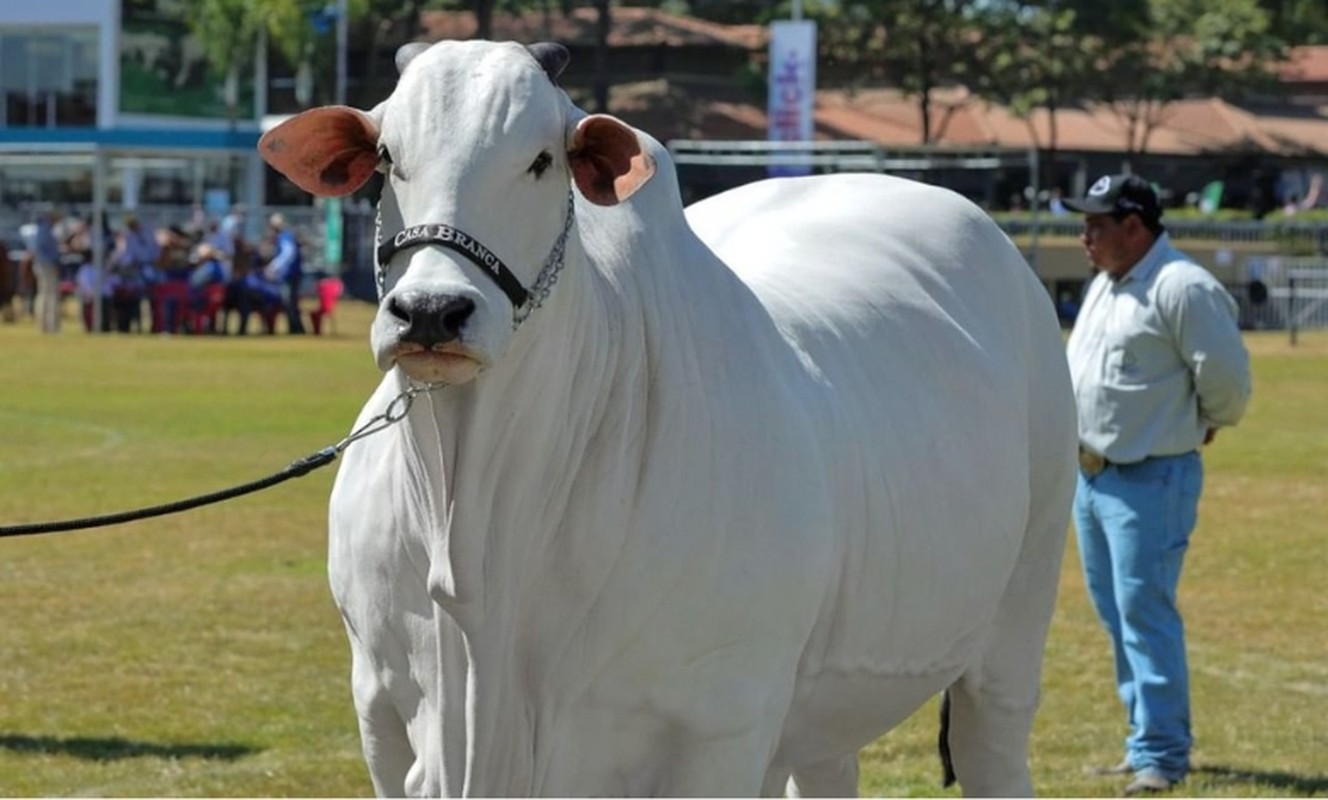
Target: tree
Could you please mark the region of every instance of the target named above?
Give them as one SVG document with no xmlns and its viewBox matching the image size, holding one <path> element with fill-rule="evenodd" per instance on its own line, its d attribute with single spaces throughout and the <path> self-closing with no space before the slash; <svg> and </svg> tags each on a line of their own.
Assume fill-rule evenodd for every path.
<svg viewBox="0 0 1328 800">
<path fill-rule="evenodd" d="M 230 126 L 235 128 L 239 98 L 241 73 L 246 66 L 253 63 L 257 49 L 258 37 L 263 24 L 259 0 L 188 0 L 185 10 L 186 21 L 192 34 L 200 43 L 211 68 L 224 78 L 223 92 Z"/>
<path fill-rule="evenodd" d="M 1290 44 L 1328 44 L 1328 4 L 1321 0 L 1260 0 L 1259 4 L 1268 15 L 1270 32 Z"/>
<path fill-rule="evenodd" d="M 593 85 L 596 110 L 601 113 L 607 113 L 609 109 L 609 94 L 611 81 L 608 71 L 609 37 L 612 24 L 610 0 L 592 0 L 592 4 L 597 11 L 595 56 Z"/>
<path fill-rule="evenodd" d="M 477 23 L 476 39 L 493 39 L 492 21 L 494 9 L 494 0 L 474 0 L 473 5 Z"/>
<path fill-rule="evenodd" d="M 263 17 L 258 7 L 260 0 L 188 0 L 185 10 L 186 21 L 191 33 L 201 44 L 210 66 L 219 74 L 224 76 L 223 93 L 229 127 L 233 133 L 237 123 L 241 75 L 246 65 L 252 64 L 255 58 Z M 227 188 L 235 187 L 237 171 L 234 155 L 227 158 Z"/>
<path fill-rule="evenodd" d="M 314 65 L 318 35 L 315 30 L 314 17 L 321 12 L 326 4 L 326 0 L 269 0 L 264 6 L 265 17 L 264 22 L 272 43 L 295 70 L 296 84 L 295 91 L 297 100 L 303 108 L 313 103 L 314 78 Z"/>
<path fill-rule="evenodd" d="M 369 54 L 362 72 L 364 85 L 375 88 L 378 84 L 380 63 L 377 54 L 389 47 L 393 55 L 398 47 L 415 39 L 419 32 L 420 16 L 425 7 L 432 4 L 428 0 L 352 0 L 351 20 L 365 19 L 369 21 L 369 41 L 365 51 Z M 353 30 L 362 27 L 358 23 L 351 26 Z"/>
<path fill-rule="evenodd" d="M 990 2 L 978 15 L 979 34 L 969 55 L 970 89 L 988 101 L 1001 105 L 1027 124 L 1030 135 L 1046 168 L 1041 171 L 1044 184 L 1056 185 L 1055 156 L 1058 144 L 1057 111 L 1074 106 L 1097 78 L 1092 50 L 1086 47 L 1082 24 L 1076 11 L 1055 0 L 1036 2 Z M 1047 113 L 1048 127 L 1046 142 L 1040 141 L 1033 117 L 1039 109 Z"/>
<path fill-rule="evenodd" d="M 675 13 L 686 14 L 713 21 L 729 24 L 765 24 L 777 16 L 777 11 L 781 10 L 785 13 L 778 14 L 778 18 L 789 18 L 787 9 L 776 9 L 781 5 L 787 6 L 788 2 L 778 3 L 768 0 L 692 0 L 685 2 L 663 0 L 650 5 L 657 5 Z M 640 5 L 644 3 L 632 3 L 632 5 Z"/>
<path fill-rule="evenodd" d="M 922 124 L 921 144 L 930 144 L 940 137 L 948 121 L 948 114 L 933 121 L 933 92 L 938 88 L 964 82 L 967 49 L 971 47 L 975 28 L 974 16 L 985 0 L 844 0 L 840 2 L 809 2 L 808 15 L 818 21 L 822 62 L 828 73 L 858 84 L 893 84 L 917 99 Z"/>
<path fill-rule="evenodd" d="M 1270 66 L 1286 58 L 1283 41 L 1270 33 L 1268 16 L 1255 0 L 1149 0 L 1146 17 L 1110 30 L 1101 43 L 1099 95 L 1122 120 L 1126 130 L 1125 152 L 1146 152 L 1150 135 L 1165 121 L 1169 105 L 1186 96 L 1233 96 L 1272 79 Z"/>
</svg>

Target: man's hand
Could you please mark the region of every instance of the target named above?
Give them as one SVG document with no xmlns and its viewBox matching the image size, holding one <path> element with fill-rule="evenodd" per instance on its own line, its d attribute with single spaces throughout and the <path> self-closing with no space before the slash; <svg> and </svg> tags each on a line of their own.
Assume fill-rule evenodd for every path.
<svg viewBox="0 0 1328 800">
<path fill-rule="evenodd" d="M 1218 429 L 1214 427 L 1208 427 L 1203 440 L 1203 445 L 1208 445 L 1214 440 Z"/>
</svg>

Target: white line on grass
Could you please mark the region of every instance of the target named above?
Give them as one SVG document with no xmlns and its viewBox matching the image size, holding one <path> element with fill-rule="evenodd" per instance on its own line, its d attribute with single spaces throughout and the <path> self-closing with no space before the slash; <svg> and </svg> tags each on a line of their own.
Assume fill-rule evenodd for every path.
<svg viewBox="0 0 1328 800">
<path fill-rule="evenodd" d="M 1191 656 L 1191 670 L 1231 682 L 1257 684 L 1265 688 L 1273 686 L 1291 692 L 1317 696 L 1328 696 L 1328 666 L 1310 661 L 1294 660 L 1252 652 L 1233 654 L 1202 644 L 1192 643 L 1188 645 Z M 1224 658 L 1228 663 L 1219 663 Z"/>
<path fill-rule="evenodd" d="M 18 459 L 6 458 L 0 461 L 0 472 L 5 472 L 49 466 L 97 455 L 116 447 L 126 441 L 126 436 L 117 429 L 93 423 L 44 415 L 0 410 L 0 425 L 7 427 L 15 425 L 44 426 L 81 432 L 100 437 L 100 441 L 90 446 L 53 453 L 36 458 Z"/>
</svg>

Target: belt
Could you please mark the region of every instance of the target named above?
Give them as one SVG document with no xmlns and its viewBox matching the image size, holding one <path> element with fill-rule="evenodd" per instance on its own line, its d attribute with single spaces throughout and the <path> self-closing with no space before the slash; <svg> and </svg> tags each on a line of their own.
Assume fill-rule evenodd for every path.
<svg viewBox="0 0 1328 800">
<path fill-rule="evenodd" d="M 1079 466 L 1084 475 L 1090 478 L 1095 477 L 1105 470 L 1105 468 L 1113 463 L 1104 456 L 1084 448 L 1080 446 L 1079 453 Z"/>
<path fill-rule="evenodd" d="M 1139 461 L 1124 463 L 1111 461 L 1104 456 L 1080 446 L 1079 451 L 1079 465 L 1081 470 L 1087 477 L 1092 478 L 1100 474 L 1109 466 L 1124 468 L 1139 465 L 1156 458 L 1173 458 L 1193 454 L 1194 450 L 1172 456 L 1149 456 Z"/>
</svg>

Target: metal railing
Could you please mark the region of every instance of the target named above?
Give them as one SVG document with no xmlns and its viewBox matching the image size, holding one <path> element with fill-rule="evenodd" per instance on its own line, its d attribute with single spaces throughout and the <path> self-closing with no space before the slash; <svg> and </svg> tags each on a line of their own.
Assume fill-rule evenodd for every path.
<svg viewBox="0 0 1328 800">
<path fill-rule="evenodd" d="M 1230 244 L 1266 244 L 1288 254 L 1328 253 L 1328 224 L 1280 220 L 1268 221 L 1240 220 L 1217 221 L 1190 219 L 1163 219 L 1167 229 L 1174 240 L 1209 241 Z M 1082 233 L 1083 226 L 1082 219 L 1076 215 L 1055 215 L 1049 212 L 1038 216 L 1036 223 L 1028 214 L 1015 217 L 995 213 L 994 218 L 1009 236 L 1031 235 L 1035 227 L 1041 236 L 1060 236 L 1076 238 Z"/>
<path fill-rule="evenodd" d="M 935 149 L 890 151 L 873 142 L 852 140 L 838 141 L 693 140 L 676 139 L 668 141 L 667 146 L 675 163 L 680 166 L 706 166 L 727 167 L 746 166 L 807 167 L 822 171 L 849 172 L 913 172 L 943 169 L 994 169 L 1009 165 L 1027 166 L 1028 156 L 992 149 Z"/>
<path fill-rule="evenodd" d="M 1328 329 L 1328 257 L 1287 257 L 1273 256 L 1248 259 L 1245 265 L 1246 283 L 1229 288 L 1240 305 L 1242 326 L 1254 329 L 1288 330 L 1294 340 L 1297 330 Z"/>
</svg>

